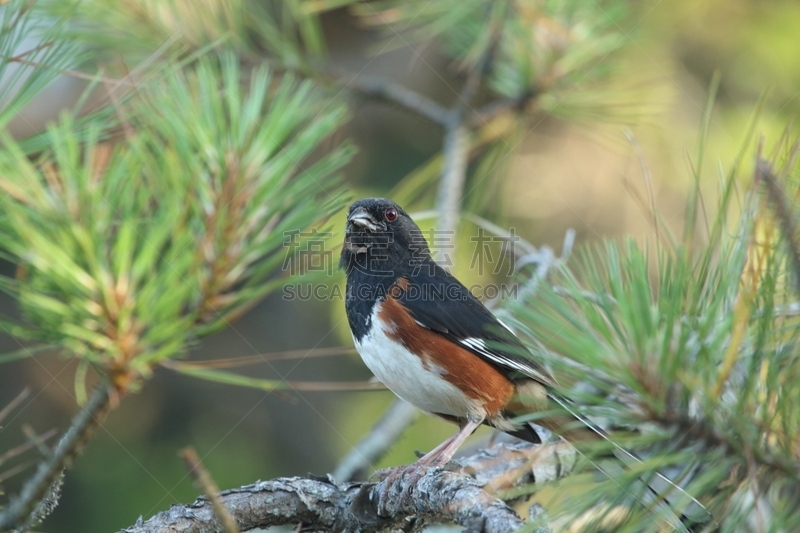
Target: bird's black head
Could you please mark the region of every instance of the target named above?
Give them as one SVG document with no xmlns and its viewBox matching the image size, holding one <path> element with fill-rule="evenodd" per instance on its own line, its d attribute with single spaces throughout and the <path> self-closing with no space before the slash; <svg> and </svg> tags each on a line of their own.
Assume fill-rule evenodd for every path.
<svg viewBox="0 0 800 533">
<path fill-rule="evenodd" d="M 420 262 L 430 258 L 430 254 L 427 243 L 418 226 L 400 206 L 390 200 L 383 198 L 366 198 L 354 202 L 349 208 L 346 226 L 344 243 L 340 260 L 340 267 L 344 268 L 348 276 L 354 268 L 367 274 L 382 275 L 401 275 Z"/>
</svg>

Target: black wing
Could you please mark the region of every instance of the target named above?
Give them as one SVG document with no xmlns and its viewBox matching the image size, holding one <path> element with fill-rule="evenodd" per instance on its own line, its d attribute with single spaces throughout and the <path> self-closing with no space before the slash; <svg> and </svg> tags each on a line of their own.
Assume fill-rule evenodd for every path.
<svg viewBox="0 0 800 533">
<path fill-rule="evenodd" d="M 520 374 L 536 380 L 547 386 L 556 386 L 555 381 L 547 370 L 538 362 L 520 355 L 528 350 L 510 329 L 500 321 L 454 277 L 433 262 L 425 263 L 417 271 L 406 277 L 408 285 L 398 299 L 408 310 L 419 325 L 442 335 L 490 363 L 511 378 Z"/>
</svg>

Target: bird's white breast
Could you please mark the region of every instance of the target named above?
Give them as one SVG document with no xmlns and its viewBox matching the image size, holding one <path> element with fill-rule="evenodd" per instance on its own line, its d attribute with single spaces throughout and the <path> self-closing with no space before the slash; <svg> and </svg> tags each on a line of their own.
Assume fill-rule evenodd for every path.
<svg viewBox="0 0 800 533">
<path fill-rule="evenodd" d="M 378 317 L 381 303 L 374 305 L 370 331 L 359 342 L 354 338 L 356 348 L 364 362 L 377 378 L 399 397 L 424 411 L 455 416 L 461 418 L 471 415 L 485 416 L 485 411 L 479 401 L 470 398 L 443 377 L 447 371 L 435 365 L 428 357 L 427 368 L 419 356 L 411 352 L 402 344 L 389 336 L 391 325 L 384 325 Z"/>
</svg>

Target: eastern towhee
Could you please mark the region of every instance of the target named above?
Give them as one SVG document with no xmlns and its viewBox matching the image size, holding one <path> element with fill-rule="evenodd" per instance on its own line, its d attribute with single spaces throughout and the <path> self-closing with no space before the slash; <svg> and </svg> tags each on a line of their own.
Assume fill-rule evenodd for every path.
<svg viewBox="0 0 800 533">
<path fill-rule="evenodd" d="M 458 424 L 461 429 L 457 434 L 421 459 L 420 463 L 440 465 L 447 462 L 471 433 L 483 423 L 531 442 L 540 442 L 539 435 L 529 424 L 512 421 L 517 414 L 534 409 L 549 409 L 555 381 L 546 368 L 528 356 L 525 347 L 512 331 L 501 322 L 458 280 L 434 261 L 422 232 L 405 211 L 389 199 L 366 198 L 350 206 L 340 264 L 347 274 L 346 312 L 357 351 L 375 376 L 398 396 L 422 410 Z M 562 428 L 543 422 L 550 430 L 560 433 Z M 552 421 L 560 426 L 568 421 Z"/>
<path fill-rule="evenodd" d="M 340 264 L 347 274 L 346 311 L 355 345 L 363 360 L 377 378 L 399 397 L 424 411 L 458 424 L 460 431 L 417 461 L 416 466 L 440 466 L 449 461 L 460 446 L 482 423 L 534 443 L 541 441 L 532 424 L 516 422 L 514 417 L 522 412 L 560 408 L 569 415 L 550 417 L 536 422 L 571 441 L 607 438 L 605 433 L 554 392 L 557 383 L 545 367 L 537 362 L 513 332 L 500 321 L 458 280 L 434 261 L 421 230 L 403 209 L 387 198 L 367 198 L 355 202 L 349 209 Z M 624 463 L 637 457 L 620 447 L 615 453 Z M 681 492 L 671 481 L 658 474 L 660 485 L 667 483 Z"/>
</svg>

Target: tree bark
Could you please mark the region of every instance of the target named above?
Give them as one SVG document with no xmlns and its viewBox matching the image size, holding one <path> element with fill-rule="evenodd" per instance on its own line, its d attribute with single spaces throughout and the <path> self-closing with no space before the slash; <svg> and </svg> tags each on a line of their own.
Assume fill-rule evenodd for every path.
<svg viewBox="0 0 800 533">
<path fill-rule="evenodd" d="M 506 443 L 482 450 L 462 460 L 455 470 L 434 468 L 428 470 L 420 477 L 405 469 L 376 483 L 357 483 L 337 484 L 330 476 L 281 478 L 265 481 L 221 492 L 220 498 L 242 531 L 277 525 L 302 524 L 302 531 L 376 532 L 397 530 L 416 531 L 429 524 L 455 522 L 469 532 L 506 533 L 520 529 L 524 523 L 511 507 L 485 490 L 489 485 L 493 489 L 509 488 L 515 485 L 546 482 L 569 473 L 576 462 L 574 449 L 558 442 L 550 444 Z M 203 496 L 190 505 L 175 505 L 145 521 L 141 519 L 120 533 L 215 533 L 224 531 L 210 501 Z"/>
</svg>

